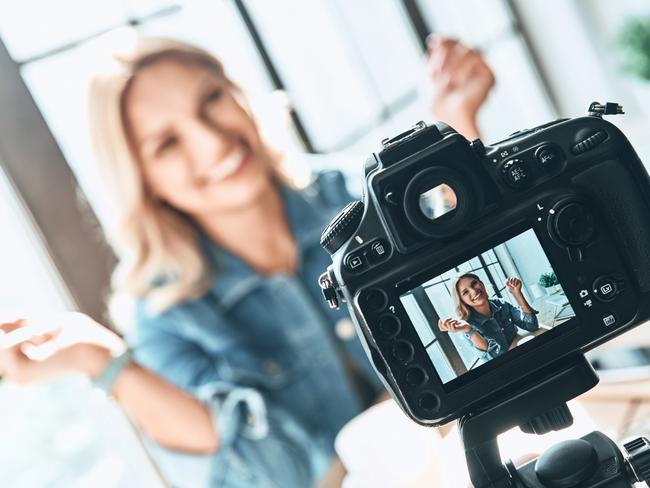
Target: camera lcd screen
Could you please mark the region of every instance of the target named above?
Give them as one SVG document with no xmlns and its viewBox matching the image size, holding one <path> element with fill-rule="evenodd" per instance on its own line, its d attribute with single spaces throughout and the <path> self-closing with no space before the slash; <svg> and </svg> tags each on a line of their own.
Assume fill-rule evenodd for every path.
<svg viewBox="0 0 650 488">
<path fill-rule="evenodd" d="M 443 273 L 400 296 L 401 301 L 441 380 L 446 383 L 498 357 L 571 319 L 575 314 L 533 230 L 528 230 Z"/>
</svg>

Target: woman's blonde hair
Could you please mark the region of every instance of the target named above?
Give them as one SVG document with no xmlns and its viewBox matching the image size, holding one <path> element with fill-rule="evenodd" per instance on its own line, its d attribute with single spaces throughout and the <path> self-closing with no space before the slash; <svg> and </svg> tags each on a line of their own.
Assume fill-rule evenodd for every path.
<svg viewBox="0 0 650 488">
<path fill-rule="evenodd" d="M 153 199 L 146 186 L 142 171 L 131 143 L 125 112 L 126 94 L 135 77 L 143 68 L 161 60 L 170 60 L 199 66 L 224 79 L 235 92 L 241 93 L 238 87 L 228 78 L 220 61 L 210 53 L 192 45 L 167 39 L 141 39 L 131 54 L 115 56 L 119 64 L 118 72 L 94 76 L 89 88 L 89 121 L 92 140 L 115 218 L 104 224 L 107 239 L 118 256 L 118 264 L 113 274 L 111 284 L 112 292 L 110 309 L 115 319 L 117 299 L 124 296 L 145 299 L 150 310 L 159 313 L 181 302 L 200 297 L 208 290 L 212 276 L 212 270 L 200 248 L 198 230 L 189 218 L 177 210 Z M 290 180 L 280 167 L 281 157 L 269 149 L 272 171 L 277 182 L 290 185 Z"/>
<path fill-rule="evenodd" d="M 455 307 L 455 311 L 458 317 L 463 320 L 467 320 L 470 315 L 470 311 L 467 305 L 463 303 L 459 293 L 458 286 L 461 280 L 465 278 L 475 279 L 482 283 L 481 279 L 477 275 L 473 273 L 466 273 L 455 277 L 452 281 L 452 296 L 454 303 Z"/>
</svg>

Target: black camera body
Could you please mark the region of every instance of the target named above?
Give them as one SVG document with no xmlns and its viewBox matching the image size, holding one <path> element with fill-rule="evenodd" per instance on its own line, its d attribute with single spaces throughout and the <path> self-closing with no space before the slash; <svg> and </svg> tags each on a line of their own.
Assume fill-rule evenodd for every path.
<svg viewBox="0 0 650 488">
<path fill-rule="evenodd" d="M 321 242 L 332 257 L 332 264 L 319 280 L 326 299 L 334 306 L 341 298 L 347 302 L 363 344 L 383 382 L 408 416 L 422 425 L 440 425 L 521 394 L 585 352 L 650 318 L 650 178 L 631 145 L 617 127 L 595 115 L 559 120 L 516 133 L 506 139 L 486 147 L 478 140 L 470 142 L 445 124 L 419 125 L 382 143 L 383 148 L 364 163 L 364 198 L 345 207 L 324 231 Z M 489 294 L 493 315 L 480 316 L 465 298 L 454 298 L 464 272 L 466 281 L 481 282 L 483 293 Z M 493 320 L 500 333 L 515 327 L 517 338 L 504 342 L 494 355 L 470 342 L 476 330 L 488 343 L 494 340 L 477 325 Z M 452 301 L 470 311 L 458 333 L 440 327 L 446 316 L 454 316 Z M 558 284 L 546 290 L 537 286 L 537 276 L 554 271 Z M 545 319 L 521 312 L 538 303 L 544 307 Z M 526 293 L 513 292 L 506 276 L 517 276 Z M 525 342 L 521 336 L 521 319 L 534 322 Z"/>
</svg>

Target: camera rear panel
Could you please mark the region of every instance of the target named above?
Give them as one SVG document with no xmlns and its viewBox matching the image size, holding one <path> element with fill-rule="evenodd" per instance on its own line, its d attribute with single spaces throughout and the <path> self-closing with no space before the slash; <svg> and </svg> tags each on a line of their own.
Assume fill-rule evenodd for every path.
<svg viewBox="0 0 650 488">
<path fill-rule="evenodd" d="M 558 121 L 514 135 L 486 149 L 475 141 L 471 146 L 459 135 L 441 129 L 441 138 L 386 169 L 380 163 L 368 173 L 364 215 L 355 233 L 333 256 L 335 274 L 360 328 L 374 363 L 405 412 L 422 424 L 441 424 L 484 406 L 497 397 L 512 394 L 565 359 L 594 347 L 649 317 L 650 224 L 648 175 L 625 137 L 615 126 L 594 117 Z M 559 282 L 555 290 L 533 300 L 534 284 L 530 278 L 525 285 L 530 301 L 559 307 L 545 319 L 543 333 L 532 332 L 520 343 L 492 358 L 468 362 L 460 336 L 439 332 L 436 321 L 453 310 L 441 297 L 453 285 L 450 276 L 467 270 L 477 268 L 496 303 L 514 302 L 505 289 L 499 289 L 508 269 L 512 275 L 533 276 L 539 271 L 554 271 Z M 412 214 L 428 188 L 444 188 L 455 189 L 454 210 L 421 224 Z M 496 280 L 482 271 L 494 265 Z M 463 204 L 465 214 L 450 224 L 454 217 Z M 430 181 L 414 181 L 420 176 Z"/>
</svg>

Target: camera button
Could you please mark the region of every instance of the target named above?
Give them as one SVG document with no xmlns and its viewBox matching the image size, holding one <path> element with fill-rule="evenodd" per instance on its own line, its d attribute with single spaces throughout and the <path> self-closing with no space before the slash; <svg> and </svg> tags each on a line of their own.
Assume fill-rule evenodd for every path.
<svg viewBox="0 0 650 488">
<path fill-rule="evenodd" d="M 399 320 L 395 316 L 391 315 L 386 315 L 380 319 L 378 324 L 379 332 L 384 336 L 388 338 L 394 337 L 400 332 L 401 328 L 401 324 Z"/>
<path fill-rule="evenodd" d="M 394 358 L 401 362 L 405 363 L 409 361 L 413 358 L 414 353 L 414 349 L 411 343 L 403 340 L 399 340 L 394 346 L 392 352 Z"/>
<path fill-rule="evenodd" d="M 616 325 L 617 321 L 615 314 L 608 312 L 609 313 L 605 313 L 602 317 L 602 321 L 605 326 L 610 327 Z"/>
<path fill-rule="evenodd" d="M 557 150 L 553 147 L 549 145 L 543 145 L 538 148 L 535 152 L 535 157 L 540 165 L 545 169 L 550 170 L 555 169 L 560 159 L 560 156 Z"/>
<path fill-rule="evenodd" d="M 501 169 L 504 180 L 511 187 L 517 189 L 522 189 L 528 186 L 530 179 L 529 170 L 525 162 L 519 159 L 511 159 L 504 164 Z"/>
<path fill-rule="evenodd" d="M 357 272 L 361 271 L 364 267 L 364 261 L 362 256 L 358 254 L 349 254 L 345 259 L 345 264 L 347 268 L 351 271 Z"/>
<path fill-rule="evenodd" d="M 593 285 L 593 290 L 595 297 L 601 301 L 607 302 L 613 300 L 619 291 L 617 282 L 611 277 L 603 276 L 596 279 Z"/>
<path fill-rule="evenodd" d="M 420 396 L 418 403 L 421 408 L 425 410 L 430 412 L 437 411 L 440 406 L 440 400 L 438 396 L 433 393 L 429 392 Z"/>
<path fill-rule="evenodd" d="M 419 387 L 425 384 L 428 379 L 426 372 L 422 368 L 415 366 L 417 367 L 412 367 L 407 370 L 405 375 L 406 381 L 409 385 L 415 387 Z"/>
<path fill-rule="evenodd" d="M 370 256 L 373 261 L 379 261 L 384 259 L 389 255 L 389 250 L 386 244 L 381 240 L 377 240 L 371 244 L 370 249 Z"/>
<path fill-rule="evenodd" d="M 379 312 L 383 310 L 386 306 L 388 302 L 388 298 L 386 294 L 382 289 L 373 288 L 363 293 L 360 299 L 360 303 L 372 311 Z"/>
</svg>

